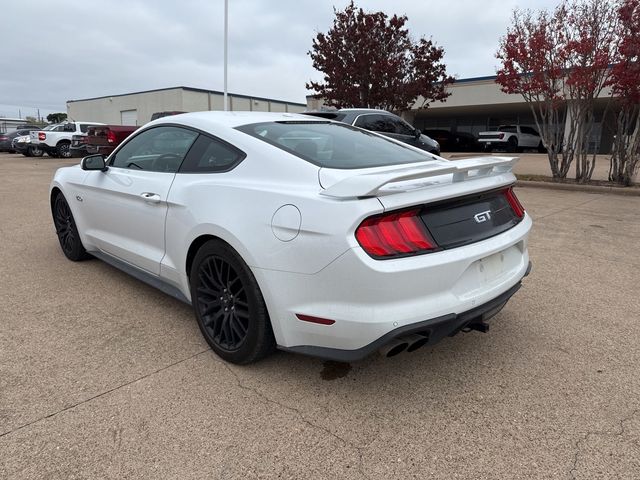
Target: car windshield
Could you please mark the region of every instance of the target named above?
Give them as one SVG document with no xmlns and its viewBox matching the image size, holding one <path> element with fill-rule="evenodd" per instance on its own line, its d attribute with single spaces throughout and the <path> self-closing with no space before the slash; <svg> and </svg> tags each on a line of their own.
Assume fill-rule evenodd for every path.
<svg viewBox="0 0 640 480">
<path fill-rule="evenodd" d="M 425 161 L 433 158 L 429 155 L 372 133 L 343 124 L 330 122 L 284 121 L 286 122 L 270 122 L 246 125 L 237 127 L 238 130 L 295 155 L 316 165 L 323 167 L 341 169 L 353 169 L 395 165 Z"/>
</svg>

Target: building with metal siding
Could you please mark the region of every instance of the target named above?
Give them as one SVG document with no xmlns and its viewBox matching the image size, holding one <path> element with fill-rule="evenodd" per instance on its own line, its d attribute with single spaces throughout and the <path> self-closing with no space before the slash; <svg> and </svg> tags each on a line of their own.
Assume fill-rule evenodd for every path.
<svg viewBox="0 0 640 480">
<path fill-rule="evenodd" d="M 150 121 L 152 114 L 157 112 L 174 111 L 188 112 L 195 111 L 224 110 L 223 92 L 181 86 L 175 87 L 84 99 L 67 101 L 67 113 L 70 120 L 94 121 L 109 124 L 117 124 L 142 125 Z M 306 104 L 266 98 L 229 93 L 228 98 L 230 111 L 247 111 L 300 112 L 306 109 Z"/>
</svg>

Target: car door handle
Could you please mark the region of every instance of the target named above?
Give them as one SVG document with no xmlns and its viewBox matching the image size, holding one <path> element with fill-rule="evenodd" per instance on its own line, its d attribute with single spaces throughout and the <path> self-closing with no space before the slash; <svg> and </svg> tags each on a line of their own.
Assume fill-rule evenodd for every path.
<svg viewBox="0 0 640 480">
<path fill-rule="evenodd" d="M 160 195 L 154 193 L 148 192 L 144 192 L 139 195 L 147 202 L 150 203 L 159 203 L 161 200 Z"/>
</svg>

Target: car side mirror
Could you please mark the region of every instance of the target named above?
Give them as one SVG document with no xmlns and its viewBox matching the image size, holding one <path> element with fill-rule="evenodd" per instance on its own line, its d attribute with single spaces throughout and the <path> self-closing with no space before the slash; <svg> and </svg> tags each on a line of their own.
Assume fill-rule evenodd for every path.
<svg viewBox="0 0 640 480">
<path fill-rule="evenodd" d="M 415 138 L 418 139 L 420 138 L 422 133 L 420 129 L 415 129 L 414 135 L 415 133 Z"/>
<path fill-rule="evenodd" d="M 82 170 L 91 171 L 99 170 L 100 171 L 106 171 L 108 168 L 106 164 L 104 155 L 100 154 L 96 154 L 85 157 L 81 160 L 81 166 Z"/>
</svg>

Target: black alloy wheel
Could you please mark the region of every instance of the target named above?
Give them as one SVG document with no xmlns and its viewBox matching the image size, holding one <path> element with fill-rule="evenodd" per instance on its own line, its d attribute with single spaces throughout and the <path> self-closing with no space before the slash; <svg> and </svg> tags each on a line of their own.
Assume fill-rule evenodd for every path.
<svg viewBox="0 0 640 480">
<path fill-rule="evenodd" d="M 54 201 L 52 210 L 54 223 L 61 248 L 66 257 L 73 261 L 83 260 L 88 256 L 83 246 L 70 208 L 64 196 L 60 193 L 56 197 Z"/>
<path fill-rule="evenodd" d="M 239 364 L 251 363 L 265 356 L 275 348 L 275 342 L 265 304 L 256 281 L 248 267 L 231 247 L 219 240 L 211 240 L 201 247 L 193 262 L 190 278 L 192 301 L 199 326 L 204 337 L 214 351 L 226 361 Z"/>
<path fill-rule="evenodd" d="M 70 144 L 66 142 L 57 145 L 56 150 L 57 155 L 61 158 L 70 158 L 72 155 L 70 148 Z"/>
<path fill-rule="evenodd" d="M 36 146 L 30 146 L 29 149 L 29 156 L 36 157 L 42 157 L 44 153 L 44 152 L 40 147 Z"/>
</svg>

